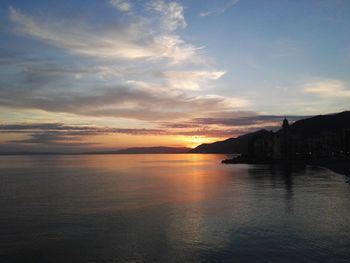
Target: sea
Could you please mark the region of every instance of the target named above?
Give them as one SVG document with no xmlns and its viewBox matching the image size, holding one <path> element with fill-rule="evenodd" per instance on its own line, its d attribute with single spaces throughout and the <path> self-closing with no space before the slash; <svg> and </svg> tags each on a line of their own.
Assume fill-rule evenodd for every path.
<svg viewBox="0 0 350 263">
<path fill-rule="evenodd" d="M 102 155 L 54 155 L 0 156 L 0 262 L 173 262 L 350 262 L 350 187 L 348 178 L 323 168 L 310 166 L 257 165 L 240 164 L 225 165 L 220 162 L 228 155 L 191 154 Z"/>
</svg>

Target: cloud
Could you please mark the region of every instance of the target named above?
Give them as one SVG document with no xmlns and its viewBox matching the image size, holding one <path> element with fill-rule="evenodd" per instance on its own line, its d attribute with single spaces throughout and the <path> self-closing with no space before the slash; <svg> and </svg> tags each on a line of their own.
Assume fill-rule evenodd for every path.
<svg viewBox="0 0 350 263">
<path fill-rule="evenodd" d="M 116 135 L 118 134 L 150 136 L 183 136 L 192 137 L 196 136 L 218 138 L 225 138 L 238 136 L 245 133 L 255 131 L 263 127 L 246 126 L 228 127 L 216 127 L 198 122 L 197 120 L 195 125 L 191 126 L 187 125 L 179 126 L 175 122 L 164 124 L 162 128 L 148 129 L 122 128 L 110 127 L 104 127 L 84 125 L 66 125 L 62 123 L 27 123 L 5 124 L 0 125 L 0 133 L 14 134 L 21 135 L 22 139 L 11 139 L 5 142 L 8 144 L 27 145 L 62 146 L 66 147 L 71 146 L 92 146 L 97 144 L 94 140 L 93 136 L 108 135 Z"/>
<path fill-rule="evenodd" d="M 110 4 L 117 9 L 121 11 L 122 11 L 126 12 L 131 11 L 132 7 L 132 5 L 130 1 L 126 0 L 110 0 Z"/>
<path fill-rule="evenodd" d="M 15 124 L 4 124 L 0 125 L 0 132 L 13 133 L 27 133 L 40 132 L 45 131 L 51 133 L 59 133 L 63 135 L 76 136 L 96 135 L 109 134 L 115 134 L 113 133 L 121 134 L 142 135 L 153 134 L 151 135 L 163 133 L 163 131 L 159 129 L 134 129 L 128 128 L 102 127 L 97 126 L 81 125 L 66 125 L 62 123 L 19 123 Z"/>
<path fill-rule="evenodd" d="M 346 87 L 345 83 L 339 80 L 333 79 L 319 79 L 312 81 L 305 84 L 302 87 L 303 92 L 306 93 L 314 94 L 321 97 L 328 98 L 343 98 L 350 97 L 350 90 Z"/>
<path fill-rule="evenodd" d="M 80 60 L 73 57 L 62 60 L 41 58 L 36 60 L 29 56 L 4 54 L 0 49 L 0 66 L 6 67 L 10 64 L 12 69 L 10 73 L 0 79 L 0 105 L 6 107 L 44 110 L 48 112 L 67 113 L 94 117 L 102 116 L 152 121 L 165 120 L 173 118 L 177 119 L 186 117 L 191 118 L 213 111 L 224 111 L 248 106 L 249 102 L 245 99 L 220 96 L 213 94 L 196 94 L 195 91 L 203 87 L 207 82 L 220 79 L 226 72 L 204 68 L 200 70 L 192 69 L 187 65 L 188 70 L 181 70 L 173 63 L 186 62 L 196 59 L 198 48 L 185 42 L 180 36 L 174 33 L 176 29 L 186 27 L 183 7 L 175 1 L 155 0 L 144 4 L 147 8 L 146 12 L 158 13 L 149 19 L 132 14 L 121 23 L 102 28 L 90 26 L 83 21 L 77 24 L 71 21 L 27 15 L 11 7 L 9 11 L 11 20 L 17 33 L 35 38 L 81 56 Z M 152 25 L 160 20 L 164 22 L 158 29 Z M 121 4 L 119 0 L 113 4 Z"/>
<path fill-rule="evenodd" d="M 236 98 L 228 98 L 214 95 L 196 96 L 190 95 L 180 92 L 155 92 L 151 90 L 126 85 L 124 86 L 105 87 L 103 86 L 95 87 L 84 92 L 66 91 L 63 92 L 47 90 L 28 90 L 22 91 L 15 88 L 4 89 L 0 98 L 0 105 L 15 108 L 22 108 L 39 109 L 51 112 L 63 112 L 89 116 L 106 116 L 120 118 L 126 118 L 142 120 L 150 120 L 154 121 L 164 119 L 190 117 L 209 112 L 213 109 L 221 111 L 234 108 L 238 108 L 246 106 L 248 102 L 242 99 Z"/>
<path fill-rule="evenodd" d="M 29 145 L 74 147 L 93 146 L 98 144 L 94 142 L 94 136 L 107 135 L 116 135 L 120 134 L 140 136 L 175 136 L 219 138 L 225 138 L 234 137 L 261 129 L 276 130 L 280 128 L 282 120 L 285 116 L 275 115 L 259 115 L 253 112 L 242 112 L 238 111 L 230 113 L 233 118 L 219 118 L 211 117 L 195 118 L 185 121 L 179 122 L 175 120 L 160 122 L 152 122 L 159 128 L 123 128 L 103 126 L 87 125 L 69 125 L 62 123 L 9 123 L 0 125 L 0 133 L 5 134 L 15 134 L 20 135 L 21 139 L 10 139 L 5 142 L 8 146 L 12 144 L 22 147 Z M 287 116 L 290 121 L 298 120 L 309 116 Z"/>
<path fill-rule="evenodd" d="M 58 56 L 50 57 L 44 52 L 35 55 L 22 53 L 11 54 L 0 49 L 0 67 L 5 70 L 0 71 L 0 105 L 8 111 L 20 109 L 41 110 L 53 113 L 65 113 L 83 116 L 85 120 L 104 120 L 105 116 L 115 124 L 122 118 L 122 123 L 131 123 L 129 128 L 107 127 L 88 125 L 67 125 L 60 123 L 12 124 L 0 125 L 0 133 L 5 133 L 10 144 L 41 146 L 49 145 L 78 146 L 86 141 L 94 142 L 94 136 L 120 134 L 142 136 L 150 135 L 203 136 L 228 137 L 243 131 L 243 127 L 226 126 L 222 123 L 211 123 L 203 117 L 212 118 L 222 116 L 233 110 L 238 111 L 251 105 L 246 99 L 204 93 L 200 90 L 212 81 L 220 79 L 227 72 L 209 68 L 209 65 L 201 64 L 199 70 L 196 64 L 188 64 L 199 59 L 199 48 L 186 42 L 176 31 L 187 26 L 184 14 L 184 9 L 177 1 L 167 1 L 158 0 L 145 2 L 110 1 L 110 3 L 119 10 L 127 13 L 123 20 L 107 26 L 103 25 L 90 24 L 86 21 L 61 20 L 53 17 L 32 16 L 12 8 L 8 9 L 15 33 L 36 39 L 55 47 L 59 47 L 74 56 Z M 172 123 L 173 128 L 160 125 L 160 123 Z M 147 8 L 141 12 L 137 4 Z M 147 128 L 139 129 L 141 121 Z M 178 126 L 181 120 L 183 127 Z M 190 122 L 195 123 L 190 128 Z M 118 5 L 128 3 L 132 5 Z"/>
<path fill-rule="evenodd" d="M 0 80 L 0 106 L 15 109 L 37 109 L 49 112 L 64 113 L 69 113 L 94 117 L 102 116 L 152 121 L 197 117 L 212 111 L 225 111 L 249 106 L 249 101 L 239 98 L 219 96 L 212 94 L 205 95 L 194 92 L 205 85 L 208 81 L 219 79 L 226 72 L 214 70 L 167 70 L 166 66 L 163 71 L 157 68 L 161 66 L 157 63 L 150 68 L 145 68 L 143 64 L 132 63 L 133 66 L 103 63 L 88 65 L 74 61 L 63 62 L 46 59 L 35 59 L 16 56 L 9 60 L 6 55 L 2 56 L 0 51 L 0 59 L 4 57 L 4 65 L 0 65 L 0 67 L 10 67 L 16 69 L 7 74 L 3 74 Z"/>
<path fill-rule="evenodd" d="M 197 123 L 203 125 L 210 125 L 235 126 L 241 126 L 254 125 L 254 126 L 258 125 L 262 127 L 269 127 L 271 126 L 280 127 L 282 120 L 286 117 L 289 121 L 293 122 L 300 119 L 310 117 L 305 115 L 301 116 L 297 115 L 298 116 L 270 115 L 257 115 L 253 116 L 247 116 L 231 118 L 198 118 L 194 120 Z"/>
<path fill-rule="evenodd" d="M 19 123 L 15 124 L 4 124 L 0 125 L 0 133 L 21 134 L 27 138 L 14 140 L 10 140 L 6 143 L 25 144 L 40 144 L 48 146 L 50 145 L 63 146 L 88 146 L 95 145 L 91 136 L 104 135 L 117 134 L 140 135 L 161 135 L 165 134 L 165 131 L 158 129 L 140 129 L 107 127 L 103 127 L 84 125 L 67 125 L 60 123 L 33 123 L 29 124 L 23 123 Z M 83 140 L 89 135 L 89 143 Z"/>
<path fill-rule="evenodd" d="M 221 14 L 225 12 L 230 8 L 235 5 L 240 1 L 238 0 L 228 0 L 225 5 L 221 7 L 218 7 L 210 11 L 202 12 L 199 15 L 202 17 L 204 17 L 212 15 L 217 15 Z"/>
<path fill-rule="evenodd" d="M 153 129 L 142 129 L 106 127 L 101 127 L 85 125 L 67 125 L 60 123 L 35 123 L 31 124 L 21 123 L 15 124 L 6 124 L 0 125 L 0 133 L 19 134 L 25 137 L 24 139 L 9 140 L 5 143 L 12 143 L 21 145 L 32 144 L 36 144 L 48 146 L 52 145 L 61 146 L 90 146 L 96 144 L 92 136 L 120 134 L 149 136 L 164 136 L 169 135 L 192 136 L 221 137 L 229 137 L 250 130 L 250 129 L 239 128 L 235 129 L 220 129 L 208 127 L 198 127 L 195 129 L 169 129 L 165 128 Z M 86 143 L 86 138 L 88 138 L 89 143 Z"/>
<path fill-rule="evenodd" d="M 54 132 L 42 132 L 40 133 L 36 133 L 30 134 L 30 137 L 26 139 L 15 140 L 11 140 L 7 142 L 9 143 L 20 144 L 41 144 L 47 146 L 71 146 L 69 147 L 75 146 L 73 147 L 80 146 L 91 146 L 96 145 L 96 143 L 88 142 L 81 142 L 81 137 L 73 136 L 67 136 L 63 134 Z"/>
<path fill-rule="evenodd" d="M 166 2 L 162 0 L 154 0 L 149 3 L 148 7 L 152 10 L 158 12 L 161 16 L 162 23 L 161 24 L 165 30 L 169 31 L 173 31 L 179 28 L 185 28 L 187 25 L 186 20 L 185 22 L 184 11 L 183 6 L 182 6 L 178 3 L 176 1 L 172 1 Z"/>
<path fill-rule="evenodd" d="M 110 63 L 107 61 L 93 61 L 93 63 L 85 63 L 89 61 L 89 59 L 76 60 L 78 59 L 64 61 L 49 59 L 51 58 L 36 58 L 24 56 L 18 53 L 9 53 L 8 51 L 0 49 L 0 68 L 4 69 L 3 72 L 10 67 L 16 69 L 6 75 L 17 74 L 15 77 L 17 82 L 21 81 L 21 79 L 26 78 L 25 82 L 20 84 L 23 86 L 27 86 L 33 80 L 37 86 L 40 78 L 50 81 L 58 78 L 63 79 L 72 78 L 81 80 L 84 77 L 94 77 L 100 80 L 110 77 L 128 78 L 131 77 L 151 74 L 152 70 L 139 67 L 136 61 L 131 66 L 120 63 Z M 30 85 L 30 88 L 35 88 Z"/>
<path fill-rule="evenodd" d="M 61 21 L 47 20 L 40 20 L 36 17 L 29 16 L 11 7 L 10 10 L 10 18 L 15 26 L 15 32 L 35 38 L 57 47 L 62 48 L 70 52 L 83 56 L 106 59 L 167 59 L 175 63 L 185 61 L 189 61 L 195 57 L 198 48 L 186 42 L 178 35 L 160 31 L 156 32 L 147 27 L 149 24 L 145 19 L 125 24 L 118 24 L 106 29 L 92 27 L 85 24 L 78 25 L 66 20 Z M 174 29 L 180 25 L 179 15 L 177 9 L 171 9 L 172 18 L 168 18 L 167 23 Z"/>
<path fill-rule="evenodd" d="M 242 127 L 238 128 L 224 129 L 207 128 L 203 128 L 194 130 L 186 131 L 181 131 L 177 132 L 178 135 L 187 136 L 197 137 L 197 136 L 201 137 L 218 138 L 222 138 L 224 139 L 237 137 L 243 134 L 245 134 L 257 131 L 261 129 L 260 127 Z M 270 130 L 276 128 L 276 127 L 272 126 L 274 127 L 261 127 Z"/>
<path fill-rule="evenodd" d="M 162 73 L 162 74 L 170 85 L 172 87 L 182 89 L 197 90 L 201 88 L 200 85 L 203 83 L 207 82 L 209 80 L 216 80 L 222 77 L 226 72 L 224 71 L 167 71 Z"/>
<path fill-rule="evenodd" d="M 173 122 L 164 122 L 160 123 L 162 127 L 174 129 L 207 128 L 214 126 L 219 127 L 224 131 L 229 133 L 228 127 L 235 127 L 235 132 L 241 129 L 245 130 L 248 129 L 275 129 L 281 127 L 282 120 L 287 117 L 290 122 L 294 122 L 301 119 L 306 118 L 311 116 L 292 115 L 288 116 L 276 115 L 260 115 L 256 112 L 241 112 L 231 112 L 232 118 L 222 117 L 216 117 L 194 118 L 190 120 L 183 122 L 179 123 Z"/>
</svg>

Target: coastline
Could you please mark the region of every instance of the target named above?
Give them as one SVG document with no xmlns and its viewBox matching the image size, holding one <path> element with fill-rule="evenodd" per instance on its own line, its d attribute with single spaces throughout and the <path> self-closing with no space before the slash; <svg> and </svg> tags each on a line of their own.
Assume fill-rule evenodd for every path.
<svg viewBox="0 0 350 263">
<path fill-rule="evenodd" d="M 350 177 L 350 160 L 324 160 L 320 159 L 322 160 L 314 160 L 306 162 L 307 165 L 317 166 L 321 167 L 326 168 L 336 173 L 344 175 L 348 177 Z"/>
<path fill-rule="evenodd" d="M 290 164 L 288 165 L 298 164 L 316 166 L 328 169 L 336 173 L 350 177 L 350 160 L 346 159 L 333 160 L 331 159 L 308 160 L 307 161 L 297 160 L 285 160 L 265 159 L 261 159 L 247 158 L 244 157 L 240 158 L 226 159 L 221 162 L 224 164 Z"/>
</svg>

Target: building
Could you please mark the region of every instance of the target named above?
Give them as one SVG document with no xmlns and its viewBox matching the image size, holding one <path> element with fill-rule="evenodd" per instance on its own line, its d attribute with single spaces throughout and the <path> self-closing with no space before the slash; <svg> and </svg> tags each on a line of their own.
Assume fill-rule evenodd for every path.
<svg viewBox="0 0 350 263">
<path fill-rule="evenodd" d="M 331 129 L 332 127 L 328 129 L 314 131 L 306 129 L 293 129 L 293 125 L 290 125 L 287 119 L 285 118 L 282 123 L 282 128 L 278 131 L 274 133 L 272 131 L 256 138 L 252 144 L 252 149 L 249 155 L 255 158 L 266 159 L 293 160 L 320 159 L 329 159 L 350 158 L 350 129 Z"/>
</svg>

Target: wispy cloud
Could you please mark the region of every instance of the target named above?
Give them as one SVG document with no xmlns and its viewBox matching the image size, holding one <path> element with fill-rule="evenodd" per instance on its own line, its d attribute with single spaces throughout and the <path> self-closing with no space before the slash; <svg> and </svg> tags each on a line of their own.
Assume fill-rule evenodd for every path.
<svg viewBox="0 0 350 263">
<path fill-rule="evenodd" d="M 110 134 L 114 133 L 121 134 L 141 135 L 154 134 L 159 134 L 164 132 L 160 129 L 130 128 L 101 127 L 97 126 L 85 125 L 68 125 L 61 123 L 19 123 L 15 124 L 0 124 L 0 132 L 23 133 L 29 133 L 46 131 L 52 133 L 56 133 L 61 132 L 62 135 L 77 136 L 93 135 Z"/>
<path fill-rule="evenodd" d="M 172 87 L 182 89 L 197 90 L 201 88 L 201 84 L 206 82 L 210 80 L 216 80 L 222 77 L 226 72 L 224 71 L 167 71 L 162 73 L 162 74 L 170 85 Z"/>
<path fill-rule="evenodd" d="M 225 117 L 215 117 L 195 118 L 185 122 L 180 123 L 166 122 L 160 123 L 164 127 L 177 129 L 200 128 L 214 126 L 218 127 L 219 126 L 224 130 L 228 127 L 235 127 L 237 132 L 240 129 L 250 129 L 255 128 L 264 129 L 273 128 L 275 129 L 281 127 L 282 120 L 287 117 L 289 121 L 293 122 L 304 118 L 311 117 L 304 115 L 294 115 L 285 116 L 279 115 L 261 115 L 255 112 L 231 112 L 232 117 L 229 118 Z"/>
<path fill-rule="evenodd" d="M 8 11 L 16 33 L 34 38 L 80 56 L 82 60 L 66 63 L 58 61 L 35 60 L 18 56 L 3 57 L 0 51 L 0 66 L 10 65 L 17 70 L 11 71 L 11 76 L 0 80 L 0 87 L 2 94 L 0 98 L 0 105 L 13 108 L 38 109 L 50 112 L 61 112 L 89 116 L 102 116 L 140 120 L 155 121 L 173 118 L 190 118 L 213 111 L 225 111 L 249 106 L 247 99 L 221 96 L 213 94 L 204 94 L 199 92 L 208 82 L 220 79 L 227 72 L 220 70 L 206 69 L 206 65 L 201 65 L 200 70 L 190 68 L 199 65 L 187 63 L 196 59 L 198 48 L 184 41 L 175 31 L 186 26 L 183 7 L 176 1 L 155 0 L 143 4 L 152 15 L 146 18 L 138 15 L 135 7 L 135 14 L 130 14 L 123 23 L 115 24 L 96 30 L 96 26 L 83 21 L 76 23 L 66 20 L 58 20 L 53 17 L 31 16 L 11 7 Z M 122 4 L 126 1 L 110 1 L 114 5 Z M 186 70 L 181 69 L 180 62 L 186 63 Z M 14 82 L 7 79 L 17 79 Z"/>
<path fill-rule="evenodd" d="M 132 7 L 132 5 L 130 1 L 128 0 L 110 0 L 110 4 L 117 9 L 121 11 L 122 11 L 126 12 L 131 11 Z"/>
<path fill-rule="evenodd" d="M 159 129 L 133 129 L 109 127 L 103 127 L 84 125 L 67 125 L 60 123 L 32 123 L 30 124 L 22 123 L 16 124 L 6 124 L 0 125 L 0 133 L 20 134 L 25 135 L 26 138 L 6 141 L 7 143 L 24 144 L 39 144 L 46 145 L 69 146 L 89 146 L 97 144 L 90 137 L 92 136 L 118 134 L 137 135 L 164 135 L 166 131 Z M 85 139 L 88 135 L 91 139 L 87 143 Z"/>
<path fill-rule="evenodd" d="M 202 17 L 204 17 L 212 15 L 217 15 L 221 14 L 225 12 L 230 8 L 235 5 L 240 1 L 238 0 L 229 0 L 222 6 L 220 6 L 212 10 L 204 12 L 201 12 L 199 15 Z"/>
<path fill-rule="evenodd" d="M 179 28 L 185 28 L 187 25 L 184 15 L 184 7 L 175 1 L 171 1 L 167 2 L 163 0 L 154 0 L 149 2 L 148 7 L 150 9 L 160 14 L 161 21 L 162 23 L 161 24 L 164 29 L 168 31 L 173 31 Z"/>
<path fill-rule="evenodd" d="M 174 120 L 162 121 L 153 123 L 154 128 L 124 128 L 104 126 L 99 126 L 88 124 L 81 125 L 77 124 L 51 123 L 43 123 L 39 122 L 33 123 L 7 123 L 0 125 L 0 134 L 13 134 L 17 135 L 15 140 L 11 137 L 7 140 L 1 142 L 8 147 L 12 145 L 17 149 L 23 149 L 30 145 L 44 146 L 71 147 L 94 147 L 99 146 L 99 140 L 95 140 L 99 136 L 116 136 L 121 135 L 144 136 L 181 136 L 192 137 L 223 138 L 236 137 L 243 134 L 256 131 L 260 129 L 275 130 L 280 128 L 282 119 L 286 116 L 276 115 L 262 115 L 256 112 L 248 111 L 231 111 L 230 113 L 225 112 L 232 117 L 214 117 L 207 115 L 207 117 L 187 119 L 181 122 Z M 287 116 L 290 121 L 295 121 L 309 116 Z M 224 113 L 220 115 L 224 116 Z"/>
<path fill-rule="evenodd" d="M 81 147 L 99 143 L 105 138 L 118 138 L 131 135 L 140 136 L 201 136 L 225 138 L 238 135 L 242 132 L 254 129 L 257 127 L 239 127 L 226 125 L 224 120 L 208 120 L 219 116 L 223 117 L 231 111 L 238 111 L 251 106 L 247 99 L 206 93 L 214 82 L 222 78 L 227 71 L 214 69 L 206 63 L 191 63 L 201 61 L 201 49 L 186 41 L 180 34 L 180 30 L 187 27 L 184 8 L 179 2 L 158 0 L 144 2 L 137 1 L 113 0 L 108 2 L 118 10 L 111 10 L 118 15 L 108 22 L 111 24 L 95 24 L 83 19 L 78 22 L 69 19 L 25 13 L 13 7 L 9 8 L 9 17 L 16 37 L 29 37 L 47 44 L 51 53 L 51 46 L 60 48 L 65 54 L 64 59 L 51 58 L 40 52 L 40 56 L 25 56 L 21 54 L 9 54 L 0 49 L 0 68 L 4 69 L 0 79 L 0 106 L 8 110 L 47 112 L 50 116 L 59 115 L 71 116 L 74 122 L 81 118 L 100 125 L 69 125 L 61 123 L 12 123 L 0 125 L 0 132 L 9 144 L 15 144 L 17 148 L 33 146 L 41 147 L 48 146 Z M 111 127 L 104 127 L 103 119 L 112 120 Z M 170 127 L 183 122 L 183 127 Z M 124 13 L 121 20 L 119 11 Z M 120 120 L 123 125 L 118 125 Z M 169 123 L 167 128 L 164 123 Z"/>
<path fill-rule="evenodd" d="M 39 133 L 34 133 L 30 134 L 29 138 L 24 139 L 12 140 L 8 141 L 8 143 L 13 144 L 36 144 L 48 146 L 61 146 L 59 147 L 66 146 L 72 147 L 83 146 L 92 146 L 96 145 L 96 143 L 88 142 L 83 142 L 81 141 L 81 137 L 62 134 L 60 131 L 60 133 L 54 132 L 37 132 Z"/>
<path fill-rule="evenodd" d="M 252 125 L 256 126 L 258 125 L 262 128 L 271 126 L 280 127 L 283 119 L 287 116 L 288 120 L 293 122 L 300 119 L 310 117 L 308 116 L 302 116 L 296 115 L 298 116 L 289 115 L 291 116 L 273 115 L 255 115 L 253 116 L 247 116 L 231 118 L 198 118 L 194 121 L 202 125 L 208 125 L 213 124 L 225 126 L 241 126 Z"/>
<path fill-rule="evenodd" d="M 186 136 L 196 136 L 218 138 L 223 138 L 234 137 L 264 128 L 267 129 L 278 129 L 284 116 L 272 115 L 259 115 L 253 112 L 230 112 L 236 117 L 228 118 L 216 118 L 212 117 L 196 118 L 186 121 L 180 123 L 175 121 L 158 122 L 158 128 L 128 128 L 108 127 L 89 125 L 69 125 L 62 123 L 13 123 L 0 125 L 0 133 L 24 135 L 24 139 L 9 140 L 5 143 L 26 144 L 35 144 L 65 146 L 87 146 L 95 144 L 93 136 L 126 134 L 124 135 L 161 136 L 177 135 Z M 307 116 L 288 116 L 289 120 L 294 121 Z M 85 143 L 87 138 L 89 138 L 89 143 Z"/>
<path fill-rule="evenodd" d="M 102 116 L 119 117 L 143 120 L 154 120 L 195 116 L 199 113 L 204 114 L 212 109 L 219 110 L 225 110 L 244 107 L 248 105 L 248 101 L 237 98 L 229 98 L 213 95 L 204 95 L 200 96 L 188 95 L 182 92 L 164 93 L 132 86 L 126 86 L 103 87 L 96 87 L 92 90 L 83 94 L 72 91 L 56 92 L 41 90 L 32 90 L 20 91 L 17 89 L 9 89 L 3 90 L 0 100 L 0 105 L 16 108 L 26 108 L 39 109 L 51 112 L 62 112 L 71 113 L 89 116 Z"/>
<path fill-rule="evenodd" d="M 177 63 L 183 61 L 189 61 L 195 57 L 198 48 L 184 41 L 180 36 L 163 31 L 155 32 L 146 26 L 150 24 L 143 19 L 126 24 L 117 24 L 108 29 L 97 29 L 87 25 L 76 25 L 67 20 L 59 22 L 49 19 L 41 19 L 27 15 L 11 7 L 10 10 L 10 19 L 15 24 L 15 32 L 36 38 L 54 46 L 62 48 L 70 52 L 84 56 L 108 59 L 160 59 L 165 58 Z M 171 18 L 167 18 L 167 22 L 172 29 L 176 29 L 180 25 L 185 25 L 177 8 L 172 8 L 168 11 L 161 9 L 160 12 L 164 13 L 164 16 L 172 14 Z"/>
<path fill-rule="evenodd" d="M 303 85 L 302 88 L 303 92 L 317 95 L 321 97 L 329 98 L 350 97 L 350 89 L 346 87 L 345 83 L 339 80 L 333 79 L 317 79 Z"/>
</svg>

